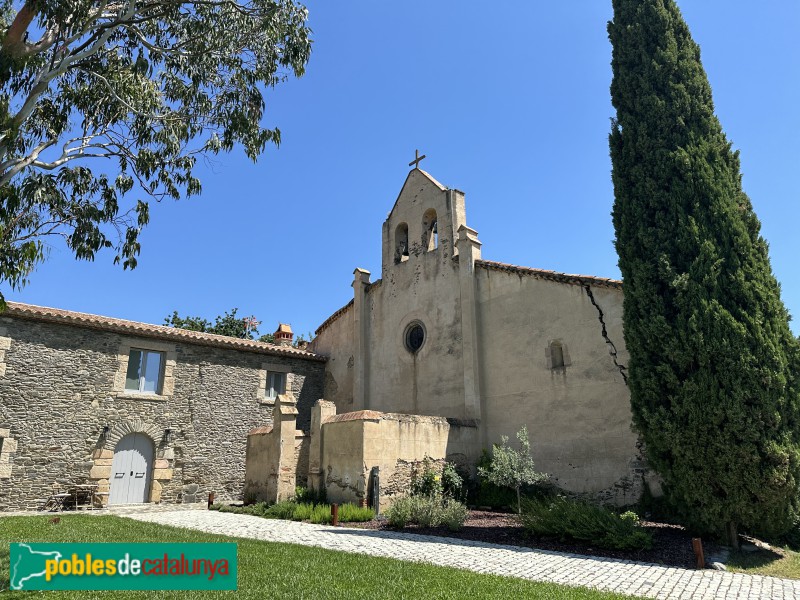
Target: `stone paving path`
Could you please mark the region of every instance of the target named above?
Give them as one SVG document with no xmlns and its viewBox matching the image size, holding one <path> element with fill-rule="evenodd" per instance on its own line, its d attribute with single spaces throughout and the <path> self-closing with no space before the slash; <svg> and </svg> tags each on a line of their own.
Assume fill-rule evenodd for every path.
<svg viewBox="0 0 800 600">
<path fill-rule="evenodd" d="M 120 516 L 138 520 L 232 536 L 320 547 L 336 550 L 460 568 L 473 571 L 576 586 L 584 586 L 624 594 L 663 599 L 800 599 L 800 581 L 708 570 L 697 571 L 637 562 L 586 556 L 413 534 L 317 525 L 212 511 L 192 510 L 187 511 L 165 510 L 161 511 L 131 510 Z"/>
</svg>

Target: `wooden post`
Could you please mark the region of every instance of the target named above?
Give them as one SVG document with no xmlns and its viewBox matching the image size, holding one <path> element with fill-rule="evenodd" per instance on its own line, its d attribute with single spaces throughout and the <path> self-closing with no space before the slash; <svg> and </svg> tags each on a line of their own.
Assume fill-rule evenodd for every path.
<svg viewBox="0 0 800 600">
<path fill-rule="evenodd" d="M 208 497 L 208 501 L 207 508 L 210 509 L 214 502 L 215 494 L 214 492 L 209 492 Z"/>
<path fill-rule="evenodd" d="M 333 527 L 338 526 L 338 504 L 335 503 L 331 505 L 332 525 L 335 526 Z"/>
<path fill-rule="evenodd" d="M 697 559 L 697 569 L 705 569 L 705 562 L 702 543 L 701 538 L 692 538 L 692 545 L 695 555 Z"/>
</svg>

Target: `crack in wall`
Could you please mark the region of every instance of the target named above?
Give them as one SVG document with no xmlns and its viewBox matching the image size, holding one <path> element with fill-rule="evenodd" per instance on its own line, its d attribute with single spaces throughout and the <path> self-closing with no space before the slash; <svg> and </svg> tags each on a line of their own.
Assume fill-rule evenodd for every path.
<svg viewBox="0 0 800 600">
<path fill-rule="evenodd" d="M 628 385 L 628 378 L 626 372 L 628 368 L 618 362 L 617 350 L 615 345 L 609 337 L 604 319 L 604 314 L 601 308 L 597 303 L 592 292 L 590 285 L 586 284 L 583 287 L 590 301 L 598 312 L 598 318 L 601 325 L 601 334 L 609 348 L 609 353 L 611 356 L 615 365 L 619 371 L 623 379 L 626 386 Z"/>
</svg>

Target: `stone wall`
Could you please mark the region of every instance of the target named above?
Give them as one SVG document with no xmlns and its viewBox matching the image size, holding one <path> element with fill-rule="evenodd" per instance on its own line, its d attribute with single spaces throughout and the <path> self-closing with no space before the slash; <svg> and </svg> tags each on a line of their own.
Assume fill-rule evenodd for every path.
<svg viewBox="0 0 800 600">
<path fill-rule="evenodd" d="M 240 500 L 244 481 L 247 431 L 272 422 L 273 405 L 259 394 L 264 363 L 284 365 L 293 374 L 289 381 L 299 409 L 298 426 L 308 428 L 311 404 L 322 396 L 324 364 L 318 360 L 265 354 L 264 350 L 246 351 L 114 332 L 5 316 L 0 318 L 3 352 L 4 374 L 0 374 L 0 510 L 30 508 L 55 485 L 91 480 L 107 487 L 115 443 L 128 432 L 140 432 L 150 437 L 156 450 L 150 501 L 200 502 L 213 490 L 219 500 Z M 171 381 L 161 396 L 134 395 L 120 390 L 117 374 L 127 357 L 119 349 L 127 347 L 165 349 Z"/>
<path fill-rule="evenodd" d="M 380 508 L 385 511 L 396 498 L 409 494 L 414 475 L 426 459 L 440 466 L 447 460 L 458 464 L 471 465 L 476 459 L 478 428 L 473 424 L 460 424 L 441 417 L 386 413 L 374 411 L 359 411 L 329 417 L 321 426 L 321 432 L 311 431 L 313 449 L 315 436 L 321 435 L 321 463 L 327 497 L 332 502 L 365 502 L 369 494 L 368 485 L 373 467 L 378 467 L 380 475 Z"/>
</svg>

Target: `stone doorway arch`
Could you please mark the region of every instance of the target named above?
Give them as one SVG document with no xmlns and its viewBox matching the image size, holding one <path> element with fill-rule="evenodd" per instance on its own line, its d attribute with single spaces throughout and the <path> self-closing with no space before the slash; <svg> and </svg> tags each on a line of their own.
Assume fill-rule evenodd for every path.
<svg viewBox="0 0 800 600">
<path fill-rule="evenodd" d="M 140 504 L 146 502 L 149 498 L 154 461 L 155 450 L 153 441 L 147 434 L 134 432 L 122 437 L 115 446 L 112 462 L 111 475 L 109 485 L 109 504 Z"/>
</svg>

